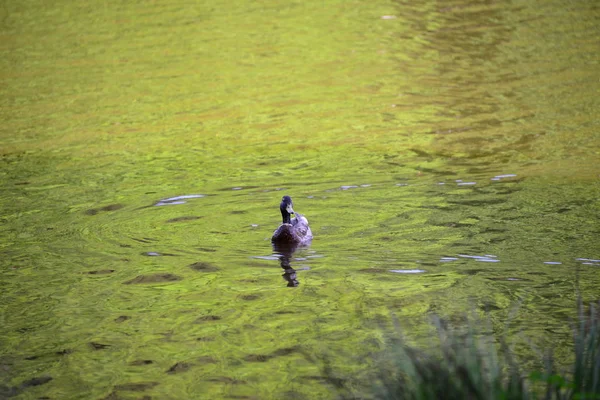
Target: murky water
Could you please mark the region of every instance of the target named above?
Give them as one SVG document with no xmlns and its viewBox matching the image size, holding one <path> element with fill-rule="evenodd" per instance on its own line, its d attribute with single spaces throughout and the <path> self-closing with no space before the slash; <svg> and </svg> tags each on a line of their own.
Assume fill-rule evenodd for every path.
<svg viewBox="0 0 600 400">
<path fill-rule="evenodd" d="M 498 334 L 515 302 L 522 302 L 510 332 L 522 332 L 541 346 L 551 344 L 568 363 L 569 319 L 574 316 L 578 289 L 586 302 L 600 294 L 600 125 L 600 10 L 595 2 L 406 2 L 212 3 L 58 2 L 23 1 L 1 6 L 0 166 L 1 246 L 0 394 L 26 399 L 46 398 L 332 398 L 332 392 L 304 353 L 336 353 L 339 370 L 349 375 L 365 366 L 359 358 L 376 348 L 380 324 L 393 313 L 414 328 L 406 334 L 418 337 L 426 329 L 419 321 L 429 311 L 453 318 L 473 307 L 490 311 Z M 275 255 L 268 239 L 280 222 L 278 207 L 282 194 L 292 195 L 296 210 L 308 216 L 315 239 L 310 247 L 282 255 Z"/>
</svg>

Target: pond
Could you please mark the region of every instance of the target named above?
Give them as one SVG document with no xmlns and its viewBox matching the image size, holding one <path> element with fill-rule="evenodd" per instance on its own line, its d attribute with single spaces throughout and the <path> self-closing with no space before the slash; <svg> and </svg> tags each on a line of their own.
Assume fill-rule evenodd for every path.
<svg viewBox="0 0 600 400">
<path fill-rule="evenodd" d="M 351 375 L 365 368 L 364 357 L 379 347 L 382 327 L 395 315 L 407 328 L 406 335 L 418 341 L 427 337 L 426 315 L 433 313 L 458 321 L 468 310 L 488 311 L 496 334 L 524 335 L 541 347 L 555 346 L 557 360 L 569 364 L 570 327 L 579 293 L 585 302 L 597 300 L 600 287 L 600 51 L 600 8 L 592 1 L 425 1 L 227 2 L 47 2 L 29 0 L 4 4 L 0 10 L 1 29 L 0 224 L 0 339 L 0 393 L 24 399 L 57 398 L 262 398 L 328 399 L 336 396 L 308 355 L 328 353 L 341 374 Z M 269 237 L 281 222 L 279 203 L 284 194 L 293 197 L 295 210 L 307 216 L 314 236 L 311 246 L 281 255 L 273 250 Z M 504 324 L 513 313 L 510 329 Z"/>
</svg>

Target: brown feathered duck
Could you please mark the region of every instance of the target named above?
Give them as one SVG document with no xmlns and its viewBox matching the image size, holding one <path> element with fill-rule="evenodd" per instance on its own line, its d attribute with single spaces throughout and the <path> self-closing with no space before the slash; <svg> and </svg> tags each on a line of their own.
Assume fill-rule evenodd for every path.
<svg viewBox="0 0 600 400">
<path fill-rule="evenodd" d="M 282 199 L 280 206 L 283 222 L 274 232 L 271 241 L 276 244 L 306 245 L 310 243 L 313 237 L 307 218 L 293 210 L 293 205 L 291 197 L 286 195 Z M 294 216 L 293 220 L 291 217 L 292 213 Z"/>
</svg>

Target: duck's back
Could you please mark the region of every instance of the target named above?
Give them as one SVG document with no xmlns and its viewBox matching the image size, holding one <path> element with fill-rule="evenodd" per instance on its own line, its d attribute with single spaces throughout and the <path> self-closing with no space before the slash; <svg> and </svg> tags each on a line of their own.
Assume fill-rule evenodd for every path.
<svg viewBox="0 0 600 400">
<path fill-rule="evenodd" d="M 298 244 L 302 245 L 310 243 L 313 237 L 312 233 L 308 225 L 308 220 L 303 215 L 297 214 L 295 218 L 291 220 L 291 223 L 285 223 L 279 226 L 274 232 L 271 241 L 277 243 Z"/>
<path fill-rule="evenodd" d="M 299 242 L 298 238 L 294 231 L 294 228 L 292 224 L 285 223 L 279 226 L 274 232 L 271 240 L 274 242 L 287 243 L 295 243 Z"/>
<path fill-rule="evenodd" d="M 296 214 L 296 218 L 293 219 L 292 222 L 293 227 L 301 242 L 306 242 L 312 240 L 313 236 L 309 226 L 308 221 L 304 216 L 300 214 Z"/>
</svg>

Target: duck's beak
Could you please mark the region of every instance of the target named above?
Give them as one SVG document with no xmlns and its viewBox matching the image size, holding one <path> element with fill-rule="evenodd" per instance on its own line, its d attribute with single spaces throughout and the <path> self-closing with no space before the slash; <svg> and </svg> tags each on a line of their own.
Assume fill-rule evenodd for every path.
<svg viewBox="0 0 600 400">
<path fill-rule="evenodd" d="M 287 204 L 286 211 L 290 214 L 295 214 L 291 204 L 289 204 L 288 206 Z"/>
</svg>

